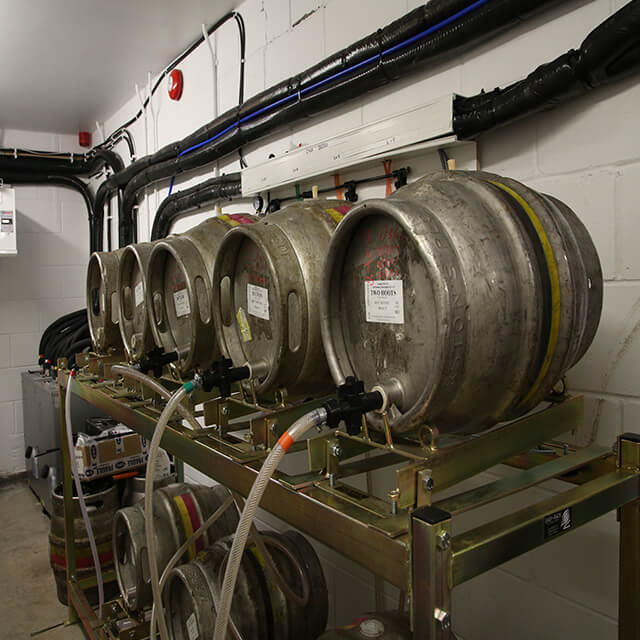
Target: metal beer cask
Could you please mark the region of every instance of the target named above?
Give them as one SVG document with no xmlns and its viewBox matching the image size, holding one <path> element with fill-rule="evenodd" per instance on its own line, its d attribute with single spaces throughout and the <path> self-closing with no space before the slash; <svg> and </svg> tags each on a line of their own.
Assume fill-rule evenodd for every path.
<svg viewBox="0 0 640 640">
<path fill-rule="evenodd" d="M 179 483 L 157 489 L 153 495 L 154 505 L 155 537 L 158 569 L 162 571 L 172 556 L 193 531 L 197 530 L 222 504 L 229 495 L 228 490 L 220 485 L 209 487 Z M 125 604 L 132 611 L 152 604 L 152 597 L 145 531 L 145 517 L 143 503 L 138 504 L 118 510 L 113 521 L 113 553 L 118 584 Z M 185 554 L 184 561 L 192 559 L 201 549 L 212 544 L 219 538 L 234 533 L 239 518 L 235 508 L 232 504 L 209 529 L 191 545 Z"/>
<path fill-rule="evenodd" d="M 82 484 L 89 517 L 96 543 L 103 576 L 113 568 L 114 562 L 112 550 L 112 534 L 111 525 L 115 514 L 119 506 L 118 489 L 116 485 L 107 481 L 96 481 Z M 64 528 L 64 502 L 62 484 L 52 492 L 52 509 L 49 538 L 50 562 L 55 578 L 58 600 L 64 604 L 68 604 L 67 591 L 65 533 Z M 73 533 L 76 562 L 76 575 L 79 580 L 95 576 L 95 567 L 87 533 L 81 513 L 78 498 L 74 494 L 73 501 Z M 117 595 L 117 585 L 113 577 L 110 582 L 104 583 L 105 601 Z M 98 587 L 93 587 L 85 592 L 91 605 L 98 605 Z"/>
<path fill-rule="evenodd" d="M 314 640 L 325 630 L 328 613 L 328 597 L 326 581 L 319 559 L 313 548 L 302 535 L 294 531 L 287 531 L 283 533 L 265 532 L 260 535 L 282 580 L 299 599 L 296 603 L 280 586 L 259 550 L 253 545 L 248 546 L 243 554 L 231 608 L 231 620 L 236 624 L 241 636 L 246 640 L 260 640 L 265 637 L 283 640 Z M 233 541 L 232 536 L 220 540 L 189 563 L 175 568 L 169 573 L 163 595 L 171 640 L 189 640 L 194 637 L 212 638 L 215 625 L 217 604 L 220 598 L 220 588 L 228 555 Z"/>
<path fill-rule="evenodd" d="M 97 353 L 105 353 L 110 349 L 119 350 L 122 346 L 122 341 L 118 324 L 119 320 L 118 301 L 118 284 L 119 262 L 125 249 L 119 249 L 111 252 L 94 252 L 90 258 L 87 271 L 86 297 L 88 321 L 93 349 Z"/>
<path fill-rule="evenodd" d="M 322 345 L 318 312 L 323 262 L 332 233 L 351 205 L 342 201 L 309 200 L 288 206 L 252 226 L 234 228 L 223 240 L 215 263 L 213 281 L 215 327 L 221 350 L 237 366 L 249 363 L 258 373 L 255 388 L 259 395 L 286 389 L 288 397 L 299 397 L 327 391 L 332 387 Z"/>
<path fill-rule="evenodd" d="M 252 224 L 257 218 L 249 215 L 232 214 L 210 218 L 185 234 L 158 241 L 152 250 L 148 265 L 148 287 L 145 293 L 150 323 L 156 344 L 164 348 L 165 352 L 178 351 L 179 359 L 176 365 L 182 374 L 199 367 L 207 367 L 219 356 L 219 350 L 215 337 L 211 312 L 212 305 L 211 282 L 214 260 L 224 236 L 231 228 Z"/>
<path fill-rule="evenodd" d="M 326 261 L 322 301 L 322 335 L 330 367 L 336 383 L 353 374 L 364 380 L 366 388 L 380 387 L 386 396 L 391 429 L 399 434 L 429 423 L 443 432 L 474 432 L 526 413 L 549 393 L 556 381 L 585 353 L 597 329 L 602 303 L 602 276 L 598 257 L 588 232 L 569 208 L 553 198 L 538 193 L 513 180 L 486 173 L 454 171 L 427 176 L 383 199 L 369 201 L 352 210 L 333 237 Z M 380 415 L 368 415 L 373 427 L 381 428 Z"/>
<path fill-rule="evenodd" d="M 139 360 L 154 347 L 155 343 L 149 323 L 149 316 L 145 302 L 145 293 L 147 286 L 147 268 L 152 249 L 155 243 L 136 243 L 124 248 L 119 264 L 118 292 L 119 300 L 119 327 L 127 359 L 131 362 Z"/>
<path fill-rule="evenodd" d="M 146 473 L 125 479 L 125 485 L 121 500 L 122 507 L 132 506 L 143 502 L 146 483 Z M 175 472 L 169 475 L 161 478 L 154 479 L 154 490 L 164 487 L 171 484 L 175 484 L 177 477 Z"/>
</svg>

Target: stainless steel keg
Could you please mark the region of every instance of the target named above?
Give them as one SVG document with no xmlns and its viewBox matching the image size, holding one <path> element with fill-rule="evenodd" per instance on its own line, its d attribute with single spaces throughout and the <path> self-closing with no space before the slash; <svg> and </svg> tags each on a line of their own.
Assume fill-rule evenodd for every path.
<svg viewBox="0 0 640 640">
<path fill-rule="evenodd" d="M 107 353 L 110 349 L 117 350 L 122 348 L 122 341 L 118 324 L 119 320 L 118 282 L 119 262 L 125 249 L 120 249 L 112 252 L 96 252 L 91 255 L 88 265 L 86 287 L 86 297 L 88 320 L 93 349 L 97 353 Z"/>
<path fill-rule="evenodd" d="M 213 326 L 211 284 L 213 265 L 218 249 L 225 234 L 234 227 L 251 225 L 257 218 L 238 213 L 210 218 L 185 234 L 158 241 L 155 245 L 149 258 L 147 287 L 145 298 L 151 327 L 156 344 L 163 347 L 166 352 L 178 351 L 179 359 L 176 365 L 182 374 L 198 367 L 206 367 L 220 355 Z"/>
<path fill-rule="evenodd" d="M 155 548 L 158 567 L 161 572 L 174 554 L 193 532 L 197 530 L 223 503 L 229 495 L 228 489 L 220 485 L 210 487 L 177 483 L 154 491 Z M 148 606 L 153 602 L 145 531 L 145 519 L 143 503 L 138 504 L 118 510 L 113 521 L 113 552 L 118 583 L 122 597 L 128 608 L 134 610 Z M 236 508 L 232 504 L 213 525 L 189 547 L 183 558 L 185 562 L 195 557 L 196 553 L 211 545 L 218 539 L 234 532 L 239 521 Z"/>
<path fill-rule="evenodd" d="M 583 355 L 593 339 L 600 318 L 603 282 L 599 260 L 590 236 L 575 214 L 564 204 L 512 180 L 488 173 L 456 171 L 429 175 L 383 199 L 367 201 L 352 210 L 338 228 L 328 251 L 322 289 L 322 336 L 333 378 L 339 384 L 350 374 L 363 379 L 367 388 L 378 388 L 383 394 L 390 426 L 394 432 L 405 432 L 427 423 L 444 432 L 473 432 L 524 414 L 546 397 L 556 382 Z M 373 427 L 381 428 L 380 415 L 367 416 Z"/>
<path fill-rule="evenodd" d="M 289 397 L 302 397 L 327 391 L 332 387 L 320 334 L 319 312 L 322 266 L 331 237 L 338 223 L 352 206 L 342 201 L 309 200 L 288 206 L 253 225 L 234 228 L 223 240 L 215 263 L 213 281 L 214 315 L 216 331 L 221 350 L 237 366 L 249 363 L 256 373 L 255 388 L 259 395 L 285 388 Z"/>
<path fill-rule="evenodd" d="M 314 640 L 322 633 L 326 625 L 328 613 L 328 597 L 326 581 L 317 555 L 313 548 L 300 533 L 288 531 L 281 534 L 276 532 L 262 533 L 262 538 L 282 579 L 297 598 L 297 602 L 281 588 L 266 565 L 265 559 L 254 545 L 249 546 L 243 553 L 231 608 L 231 620 L 245 640 L 260 640 L 267 637 L 282 640 Z M 213 636 L 216 618 L 216 610 L 227 558 L 233 539 L 229 537 L 220 540 L 189 563 L 176 568 L 169 574 L 163 596 L 171 640 L 189 640 L 194 637 L 209 638 Z"/>
<path fill-rule="evenodd" d="M 118 292 L 119 304 L 119 326 L 126 356 L 130 363 L 139 360 L 155 346 L 152 332 L 149 323 L 149 317 L 145 297 L 148 263 L 154 243 L 137 243 L 125 247 L 119 264 Z"/>
</svg>

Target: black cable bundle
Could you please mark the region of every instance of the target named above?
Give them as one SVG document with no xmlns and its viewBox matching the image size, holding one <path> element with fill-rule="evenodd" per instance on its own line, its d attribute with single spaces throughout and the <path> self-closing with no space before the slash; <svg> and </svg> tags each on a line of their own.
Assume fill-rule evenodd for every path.
<svg viewBox="0 0 640 640">
<path fill-rule="evenodd" d="M 79 310 L 62 316 L 49 325 L 42 335 L 39 346 L 39 364 L 48 368 L 54 367 L 58 358 L 66 357 L 70 366 L 75 365 L 75 355 L 90 347 L 91 343 L 86 309 Z"/>
<path fill-rule="evenodd" d="M 95 196 L 94 234 L 99 243 L 102 239 L 104 208 L 107 199 L 118 189 L 123 189 L 123 199 L 119 219 L 119 244 L 124 247 L 133 240 L 133 212 L 139 193 L 148 185 L 205 165 L 275 131 L 280 127 L 310 117 L 386 84 L 436 60 L 459 53 L 500 33 L 560 1 L 555 0 L 432 0 L 430 2 L 302 72 L 252 97 L 180 140 L 167 145 L 151 155 L 139 159 L 101 184 Z"/>
<path fill-rule="evenodd" d="M 160 205 L 154 219 L 151 236 L 151 241 L 166 237 L 169 233 L 172 226 L 179 218 L 217 200 L 223 200 L 234 196 L 241 195 L 240 173 L 233 173 L 210 179 L 189 189 L 174 193 L 166 198 Z"/>
<path fill-rule="evenodd" d="M 537 112 L 548 110 L 610 82 L 640 71 L 640 0 L 632 0 L 592 31 L 583 42 L 578 50 L 570 50 L 551 61 L 540 66 L 524 79 L 503 88 L 498 88 L 469 97 L 456 97 L 454 104 L 454 131 L 459 138 L 466 139 Z"/>
</svg>

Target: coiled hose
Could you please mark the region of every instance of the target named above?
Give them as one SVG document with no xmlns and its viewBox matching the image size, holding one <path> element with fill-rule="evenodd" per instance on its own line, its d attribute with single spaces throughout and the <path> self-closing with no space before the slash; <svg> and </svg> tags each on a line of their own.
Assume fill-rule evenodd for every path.
<svg viewBox="0 0 640 640">
<path fill-rule="evenodd" d="M 242 557 L 256 512 L 270 479 L 290 446 L 310 429 L 321 425 L 326 421 L 327 413 L 324 408 L 318 408 L 298 419 L 280 438 L 264 462 L 254 483 L 244 506 L 229 555 L 222 585 L 220 602 L 216 615 L 216 621 L 214 635 L 214 640 L 225 640 L 230 615 L 231 603 Z"/>
<path fill-rule="evenodd" d="M 104 602 L 104 590 L 102 574 L 99 556 L 93 530 L 90 522 L 83 491 L 78 471 L 73 444 L 73 437 L 71 417 L 71 392 L 74 373 L 70 372 L 68 378 L 65 402 L 65 417 L 67 440 L 70 464 L 75 485 L 81 512 L 88 538 L 95 569 L 98 592 L 98 618 L 102 620 L 102 610 Z"/>
</svg>

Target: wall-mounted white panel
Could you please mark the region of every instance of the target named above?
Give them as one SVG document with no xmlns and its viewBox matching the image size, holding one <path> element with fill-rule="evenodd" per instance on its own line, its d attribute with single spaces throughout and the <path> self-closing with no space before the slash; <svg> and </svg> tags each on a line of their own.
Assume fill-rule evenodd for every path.
<svg viewBox="0 0 640 640">
<path fill-rule="evenodd" d="M 0 255 L 17 255 L 16 226 L 15 195 L 14 188 L 0 187 Z"/>
<path fill-rule="evenodd" d="M 452 136 L 453 98 L 450 94 L 385 119 L 375 122 L 291 151 L 281 156 L 242 170 L 242 193 L 246 196 L 318 175 L 352 166 L 377 157 L 392 156 L 395 151 L 421 143 Z"/>
</svg>

